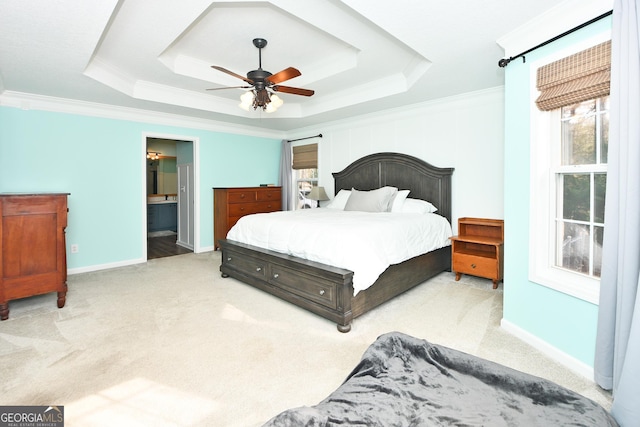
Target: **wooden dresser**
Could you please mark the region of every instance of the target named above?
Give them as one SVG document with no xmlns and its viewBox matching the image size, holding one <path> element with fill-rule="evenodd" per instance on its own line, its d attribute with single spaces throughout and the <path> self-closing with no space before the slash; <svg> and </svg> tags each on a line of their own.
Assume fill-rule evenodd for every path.
<svg viewBox="0 0 640 427">
<path fill-rule="evenodd" d="M 48 193 L 44 194 L 0 194 L 0 211 L 1 215 L 0 230 L 0 320 L 9 319 L 9 301 L 46 293 L 57 292 L 57 305 L 59 309 L 65 305 L 67 286 L 66 282 L 67 274 L 65 236 L 65 229 L 67 225 L 67 193 Z"/>
<path fill-rule="evenodd" d="M 225 239 L 230 228 L 242 217 L 250 214 L 272 212 L 281 210 L 281 187 L 239 187 L 235 188 L 214 188 L 214 249 L 219 249 L 219 239 Z"/>
<path fill-rule="evenodd" d="M 504 234 L 504 220 L 465 217 L 458 220 L 458 229 L 459 235 L 452 237 L 452 270 L 455 274 L 455 281 L 459 280 L 462 273 L 486 278 L 493 280 L 493 289 L 498 288 L 498 282 L 502 280 L 504 266 L 503 256 Z"/>
</svg>

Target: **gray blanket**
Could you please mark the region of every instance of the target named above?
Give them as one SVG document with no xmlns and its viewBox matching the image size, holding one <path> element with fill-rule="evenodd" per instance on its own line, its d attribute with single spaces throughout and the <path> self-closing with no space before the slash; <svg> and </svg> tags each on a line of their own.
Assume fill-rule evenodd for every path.
<svg viewBox="0 0 640 427">
<path fill-rule="evenodd" d="M 267 422 L 265 426 L 458 426 L 616 426 L 614 419 L 599 405 L 583 396 L 551 382 L 471 355 L 396 332 L 383 335 L 367 349 L 360 362 L 342 385 L 318 405 L 287 410 Z"/>
</svg>

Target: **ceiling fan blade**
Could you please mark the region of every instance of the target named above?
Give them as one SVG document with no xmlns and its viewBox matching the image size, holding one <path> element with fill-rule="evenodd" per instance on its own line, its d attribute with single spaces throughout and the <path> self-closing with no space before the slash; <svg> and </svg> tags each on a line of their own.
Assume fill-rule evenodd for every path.
<svg viewBox="0 0 640 427">
<path fill-rule="evenodd" d="M 225 87 L 215 88 L 211 88 L 205 89 L 211 91 L 217 90 L 232 89 L 238 88 L 242 89 L 251 88 L 254 86 L 234 86 L 232 87 Z"/>
<path fill-rule="evenodd" d="M 312 96 L 315 92 L 312 90 L 285 86 L 275 85 L 277 86 L 272 86 L 271 89 L 277 92 L 280 92 L 292 94 L 306 96 Z"/>
<path fill-rule="evenodd" d="M 266 78 L 265 80 L 269 81 L 270 83 L 275 84 L 288 80 L 301 75 L 301 72 L 295 68 L 289 67 Z"/>
<path fill-rule="evenodd" d="M 246 77 L 240 75 L 226 69 L 222 67 L 216 66 L 210 66 L 213 68 L 220 71 L 240 79 L 243 80 L 248 83 L 253 84 L 254 82 Z"/>
</svg>

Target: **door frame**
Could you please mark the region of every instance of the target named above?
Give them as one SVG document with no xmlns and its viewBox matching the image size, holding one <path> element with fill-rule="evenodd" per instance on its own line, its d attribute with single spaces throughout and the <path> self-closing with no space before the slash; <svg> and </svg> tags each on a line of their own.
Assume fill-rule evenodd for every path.
<svg viewBox="0 0 640 427">
<path fill-rule="evenodd" d="M 195 179 L 193 162 L 188 163 L 181 163 L 177 164 L 178 195 L 177 196 L 178 203 L 177 216 L 178 221 L 177 226 L 178 239 L 176 243 L 178 245 L 184 247 L 193 251 L 195 243 L 195 231 L 193 222 L 194 218 L 194 209 L 193 200 L 195 196 L 194 188 L 193 187 Z M 185 236 L 183 228 L 184 223 L 182 213 L 185 203 L 192 205 L 187 208 L 189 214 L 187 220 L 188 224 L 187 231 L 187 242 L 180 238 Z M 184 183 L 182 179 L 182 172 L 186 169 L 187 173 L 186 192 L 187 195 L 185 202 L 182 189 Z"/>
<path fill-rule="evenodd" d="M 200 214 L 199 155 L 199 146 L 200 142 L 199 137 L 165 133 L 151 132 L 143 132 L 141 140 L 141 153 L 142 177 L 141 188 L 142 216 L 141 220 L 142 226 L 142 234 L 141 239 L 143 251 L 142 260 L 148 260 L 147 245 L 147 185 L 146 168 L 147 138 L 155 138 L 191 142 L 193 153 L 193 174 L 194 178 L 193 185 L 194 194 L 193 203 L 193 215 L 194 245 L 193 252 L 197 253 L 201 252 L 200 233 Z"/>
</svg>

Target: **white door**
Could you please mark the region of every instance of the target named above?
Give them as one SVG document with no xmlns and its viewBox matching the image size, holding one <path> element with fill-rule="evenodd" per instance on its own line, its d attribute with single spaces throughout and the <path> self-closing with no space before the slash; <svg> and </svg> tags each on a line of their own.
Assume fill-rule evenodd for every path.
<svg viewBox="0 0 640 427">
<path fill-rule="evenodd" d="M 194 176 L 192 163 L 182 164 L 177 165 L 178 181 L 178 233 L 177 244 L 193 250 L 194 246 L 194 191 L 193 186 Z"/>
</svg>

